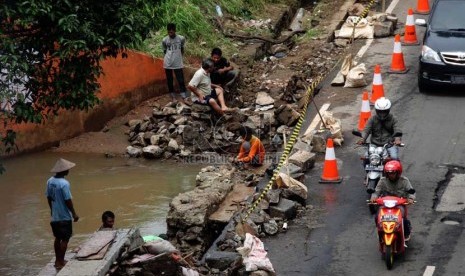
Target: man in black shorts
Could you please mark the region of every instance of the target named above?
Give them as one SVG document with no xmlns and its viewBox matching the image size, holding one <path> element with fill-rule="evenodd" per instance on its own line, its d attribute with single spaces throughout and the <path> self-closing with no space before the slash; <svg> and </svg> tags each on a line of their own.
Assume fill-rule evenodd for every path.
<svg viewBox="0 0 465 276">
<path fill-rule="evenodd" d="M 211 59 L 208 58 L 203 60 L 201 68 L 197 70 L 189 83 L 188 88 L 193 94 L 191 95 L 193 103 L 197 103 L 206 105 L 210 105 L 217 113 L 221 115 L 227 112 L 234 111 L 228 107 L 225 103 L 224 96 L 224 91 L 220 85 L 213 84 L 211 83 L 210 74 L 214 67 L 213 62 Z"/>
<path fill-rule="evenodd" d="M 65 159 L 59 159 L 51 171 L 56 174 L 47 181 L 46 194 L 51 213 L 51 227 L 55 238 L 54 242 L 55 260 L 55 267 L 58 271 L 66 264 L 65 255 L 68 243 L 72 235 L 72 221 L 77 222 L 79 218 L 74 209 L 70 189 L 70 183 L 65 178 L 71 168 L 75 166 L 75 164 Z"/>
</svg>

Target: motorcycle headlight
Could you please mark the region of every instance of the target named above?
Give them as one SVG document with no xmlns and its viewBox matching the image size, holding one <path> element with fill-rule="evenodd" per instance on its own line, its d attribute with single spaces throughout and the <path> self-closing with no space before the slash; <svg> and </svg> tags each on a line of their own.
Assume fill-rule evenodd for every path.
<svg viewBox="0 0 465 276">
<path fill-rule="evenodd" d="M 422 48 L 421 56 L 424 61 L 433 62 L 441 62 L 441 60 L 437 52 L 425 45 Z"/>
<path fill-rule="evenodd" d="M 382 147 L 377 147 L 375 151 L 376 154 L 381 155 L 383 152 L 384 148 Z"/>
<path fill-rule="evenodd" d="M 376 154 L 372 154 L 370 157 L 370 164 L 373 165 L 379 165 L 381 160 L 380 156 Z"/>
</svg>

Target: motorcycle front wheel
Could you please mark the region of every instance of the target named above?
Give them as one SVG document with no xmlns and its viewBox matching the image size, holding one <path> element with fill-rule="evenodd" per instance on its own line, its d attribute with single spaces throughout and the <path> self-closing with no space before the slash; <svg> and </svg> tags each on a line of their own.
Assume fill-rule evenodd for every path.
<svg viewBox="0 0 465 276">
<path fill-rule="evenodd" d="M 392 247 L 392 245 L 388 245 L 390 246 L 385 246 L 385 250 L 384 257 L 387 269 L 389 270 L 392 269 L 394 261 L 394 255 Z"/>
<path fill-rule="evenodd" d="M 380 179 L 369 179 L 367 185 L 367 192 L 369 195 L 369 199 L 371 198 L 371 194 L 374 192 L 376 187 L 379 180 Z M 376 213 L 378 208 L 376 207 L 378 206 L 374 205 L 370 204 L 369 207 L 370 214 L 372 215 Z"/>
</svg>

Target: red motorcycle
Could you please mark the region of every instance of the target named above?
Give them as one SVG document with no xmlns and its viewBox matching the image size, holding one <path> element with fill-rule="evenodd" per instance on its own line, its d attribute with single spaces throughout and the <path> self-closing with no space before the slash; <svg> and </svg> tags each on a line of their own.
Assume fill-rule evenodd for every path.
<svg viewBox="0 0 465 276">
<path fill-rule="evenodd" d="M 404 233 L 404 227 L 410 227 L 408 226 L 404 226 L 404 217 L 403 217 L 400 206 L 405 206 L 409 204 L 407 199 L 393 196 L 386 196 L 377 198 L 375 203 L 369 203 L 371 204 L 380 206 L 378 212 L 376 219 L 376 223 L 379 241 L 379 249 L 385 261 L 387 268 L 390 269 L 393 267 L 394 257 L 395 254 L 404 254 L 406 247 Z M 407 217 L 407 208 L 403 207 L 405 211 L 404 216 Z"/>
</svg>

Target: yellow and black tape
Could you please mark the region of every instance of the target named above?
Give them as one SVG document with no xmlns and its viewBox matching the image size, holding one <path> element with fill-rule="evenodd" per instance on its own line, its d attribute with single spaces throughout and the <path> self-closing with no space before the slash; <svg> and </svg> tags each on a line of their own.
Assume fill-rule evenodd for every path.
<svg viewBox="0 0 465 276">
<path fill-rule="evenodd" d="M 248 209 L 244 218 L 242 218 L 243 224 L 251 214 L 266 195 L 271 188 L 277 177 L 282 166 L 289 155 L 296 141 L 305 118 L 307 112 L 307 108 L 310 101 L 313 98 L 315 87 L 321 83 L 322 77 L 320 76 L 313 82 L 311 86 L 307 88 L 307 91 L 304 105 L 302 110 L 300 114 L 299 120 L 294 128 L 289 140 L 286 145 L 282 154 L 279 162 L 270 180 L 259 196 L 252 204 Z"/>
<path fill-rule="evenodd" d="M 246 215 L 241 219 L 243 224 L 260 203 L 272 187 L 278 175 L 280 170 L 291 151 L 296 141 L 306 115 L 308 105 L 313 97 L 314 93 L 315 87 L 320 84 L 324 76 L 319 76 L 312 84 L 311 86 L 307 88 L 307 92 L 305 102 L 298 121 L 294 128 L 289 140 L 286 145 L 282 154 L 279 162 L 270 180 L 259 196 L 246 211 Z M 355 26 L 360 22 L 361 19 L 367 16 L 369 11 L 375 2 L 375 0 L 371 0 L 368 5 L 364 10 L 354 25 Z M 352 42 L 354 38 L 355 27 L 352 36 Z"/>
<path fill-rule="evenodd" d="M 369 11 L 374 3 L 375 3 L 375 0 L 371 0 L 368 5 L 364 10 L 360 16 L 357 20 L 355 24 L 354 24 L 355 26 L 359 23 L 361 19 L 367 16 Z"/>
</svg>

